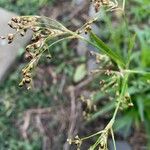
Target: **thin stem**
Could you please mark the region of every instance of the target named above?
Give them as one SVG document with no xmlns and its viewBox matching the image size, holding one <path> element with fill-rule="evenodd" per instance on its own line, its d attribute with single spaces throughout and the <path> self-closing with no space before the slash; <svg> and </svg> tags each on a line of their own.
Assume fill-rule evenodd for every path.
<svg viewBox="0 0 150 150">
<path fill-rule="evenodd" d="M 116 150 L 116 146 L 114 134 L 112 127 L 110 130 L 113 142 L 114 148 L 114 150 Z"/>
<path fill-rule="evenodd" d="M 123 12 L 125 10 L 125 6 L 126 0 L 123 0 L 123 4 L 122 6 Z"/>
<path fill-rule="evenodd" d="M 52 47 L 53 46 L 58 43 L 68 39 L 72 39 L 76 37 L 73 36 L 69 36 L 69 37 L 62 38 L 54 42 L 47 47 L 48 48 Z M 48 49 L 46 49 L 41 52 L 43 53 Z"/>
<path fill-rule="evenodd" d="M 83 141 L 86 140 L 95 136 L 103 133 L 105 131 L 101 130 L 103 131 L 96 132 L 96 133 L 86 137 L 80 139 Z"/>
</svg>

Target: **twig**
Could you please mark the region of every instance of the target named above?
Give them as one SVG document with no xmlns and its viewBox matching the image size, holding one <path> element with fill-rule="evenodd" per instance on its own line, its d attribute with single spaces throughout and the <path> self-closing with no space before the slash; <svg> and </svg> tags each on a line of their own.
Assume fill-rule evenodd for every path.
<svg viewBox="0 0 150 150">
<path fill-rule="evenodd" d="M 27 131 L 29 127 L 30 123 L 31 117 L 33 114 L 37 115 L 46 114 L 44 113 L 49 113 L 53 110 L 50 108 L 39 108 L 37 109 L 31 109 L 27 111 L 24 113 L 24 117 L 23 121 L 24 121 L 23 125 L 21 127 L 21 131 L 23 138 L 27 139 Z"/>
<path fill-rule="evenodd" d="M 70 139 L 71 137 L 71 140 L 74 135 L 75 129 L 76 127 L 77 115 L 78 117 L 76 109 L 76 105 L 75 98 L 76 100 L 75 95 L 75 90 L 73 86 L 72 86 L 70 87 L 69 87 L 68 91 L 70 92 L 71 104 L 70 120 L 70 122 L 68 134 L 68 138 Z M 64 147 L 65 150 L 69 150 L 70 146 L 68 142 L 65 144 L 65 149 Z"/>
</svg>

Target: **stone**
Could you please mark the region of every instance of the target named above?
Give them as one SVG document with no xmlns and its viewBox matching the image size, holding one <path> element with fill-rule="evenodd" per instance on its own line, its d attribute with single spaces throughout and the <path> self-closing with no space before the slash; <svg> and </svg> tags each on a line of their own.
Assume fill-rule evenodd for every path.
<svg viewBox="0 0 150 150">
<path fill-rule="evenodd" d="M 78 55 L 81 56 L 85 56 L 87 52 L 87 47 L 88 43 L 84 41 L 80 40 L 78 40 L 77 51 Z M 82 33 L 81 36 L 87 39 L 89 39 L 89 36 L 84 33 Z"/>
<path fill-rule="evenodd" d="M 132 149 L 128 142 L 124 141 L 116 141 L 116 150 L 132 150 Z M 110 140 L 109 143 L 109 150 L 114 150 L 114 148 L 112 140 Z"/>
<path fill-rule="evenodd" d="M 88 50 L 93 51 L 95 48 L 92 46 L 93 47 L 89 46 L 89 44 L 84 41 L 80 40 L 78 40 L 77 51 L 78 55 L 81 56 L 85 56 L 87 54 Z M 102 16 L 102 13 L 100 13 L 96 14 L 94 8 L 92 4 L 91 4 L 89 8 L 88 14 L 89 16 L 89 18 L 93 18 L 97 15 L 99 15 L 99 17 Z M 92 28 L 92 30 L 94 33 L 99 35 L 100 31 L 100 29 L 97 25 L 93 23 L 91 26 Z M 89 36 L 87 33 L 87 35 L 84 33 L 82 33 L 81 36 L 82 36 L 88 40 L 89 40 Z M 76 0 L 76 3 L 83 2 L 80 0 Z M 91 49 L 88 49 L 89 48 Z"/>
<path fill-rule="evenodd" d="M 94 8 L 92 3 L 89 8 L 89 12 L 88 12 L 90 17 L 95 17 L 96 15 L 95 9 Z"/>
<path fill-rule="evenodd" d="M 98 64 L 96 62 L 95 58 L 90 58 L 87 63 L 88 72 L 90 75 L 90 72 L 98 68 Z"/>
<path fill-rule="evenodd" d="M 0 38 L 0 82 L 4 80 L 7 76 L 9 72 L 9 70 L 11 70 L 13 64 L 14 64 L 18 54 L 19 49 L 21 49 L 25 47 L 30 40 L 31 38 L 31 33 L 28 32 L 23 38 L 19 36 L 15 38 L 15 40 L 10 44 L 7 43 L 7 40 L 1 40 Z M 14 29 L 13 31 L 8 25 L 9 20 L 10 21 L 12 17 L 17 15 L 17 14 L 10 12 L 7 11 L 1 8 L 0 9 L 0 36 L 5 36 L 9 33 L 14 33 Z"/>
</svg>

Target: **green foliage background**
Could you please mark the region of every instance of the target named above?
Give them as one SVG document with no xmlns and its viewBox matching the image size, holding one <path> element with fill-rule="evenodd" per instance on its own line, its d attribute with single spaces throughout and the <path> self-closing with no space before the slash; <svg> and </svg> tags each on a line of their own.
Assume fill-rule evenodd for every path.
<svg viewBox="0 0 150 150">
<path fill-rule="evenodd" d="M 8 1 L 4 0 L 0 0 L 0 7 L 4 8 L 8 10 L 13 11 L 21 15 L 30 15 L 37 14 L 38 10 L 45 5 L 48 5 L 52 3 L 54 1 L 52 0 L 6 0 Z"/>
</svg>

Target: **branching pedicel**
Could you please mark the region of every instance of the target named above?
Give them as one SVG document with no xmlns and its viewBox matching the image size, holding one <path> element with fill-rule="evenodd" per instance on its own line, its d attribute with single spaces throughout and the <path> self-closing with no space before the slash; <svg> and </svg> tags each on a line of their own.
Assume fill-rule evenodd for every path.
<svg viewBox="0 0 150 150">
<path fill-rule="evenodd" d="M 68 139 L 69 144 L 75 143 L 78 147 L 79 150 L 81 145 L 85 140 L 98 136 L 96 143 L 90 147 L 89 150 L 94 150 L 98 148 L 100 150 L 107 150 L 107 143 L 108 135 L 111 134 L 114 144 L 114 149 L 116 149 L 114 140 L 113 127 L 116 117 L 118 111 L 120 107 L 124 104 L 128 106 L 132 106 L 132 102 L 130 101 L 130 97 L 127 91 L 129 74 L 132 73 L 140 73 L 137 71 L 128 70 L 128 61 L 126 65 L 119 59 L 117 55 L 108 48 L 107 48 L 104 43 L 93 34 L 91 30 L 91 24 L 98 19 L 97 17 L 93 18 L 82 26 L 81 28 L 74 32 L 68 29 L 58 22 L 49 18 L 45 17 L 35 16 L 22 16 L 20 17 L 13 17 L 10 23 L 8 23 L 10 27 L 16 30 L 16 34 L 10 34 L 6 37 L 0 37 L 2 39 L 8 39 L 8 43 L 12 43 L 17 33 L 23 36 L 24 36 L 28 29 L 33 31 L 32 43 L 26 47 L 26 58 L 30 60 L 29 64 L 22 70 L 23 78 L 19 85 L 22 86 L 27 84 L 28 90 L 31 86 L 32 80 L 32 70 L 37 64 L 41 56 L 45 52 L 51 47 L 57 43 L 67 39 L 71 39 L 76 38 L 83 40 L 96 47 L 96 48 L 100 48 L 96 44 L 88 40 L 81 36 L 80 32 L 90 33 L 94 37 L 96 42 L 101 44 L 103 52 L 105 52 L 105 56 L 100 54 L 98 57 L 102 59 L 107 57 L 107 61 L 112 59 L 117 63 L 118 70 L 108 70 L 102 68 L 100 71 L 102 71 L 107 75 L 112 77 L 109 78 L 114 80 L 110 83 L 102 88 L 105 90 L 109 86 L 117 86 L 121 83 L 119 88 L 116 92 L 116 108 L 112 118 L 105 128 L 103 130 L 89 136 L 83 138 L 75 137 L 75 139 Z M 125 0 L 123 0 L 123 8 L 119 8 L 117 0 L 113 1 L 109 0 L 92 0 L 96 12 L 98 12 L 102 6 L 106 6 L 108 11 L 112 11 L 118 9 L 124 11 Z M 106 83 L 104 82 L 101 81 L 101 85 L 102 84 Z M 115 60 L 115 58 L 118 59 L 119 60 Z M 106 48 L 106 52 L 104 49 Z"/>
</svg>

